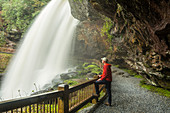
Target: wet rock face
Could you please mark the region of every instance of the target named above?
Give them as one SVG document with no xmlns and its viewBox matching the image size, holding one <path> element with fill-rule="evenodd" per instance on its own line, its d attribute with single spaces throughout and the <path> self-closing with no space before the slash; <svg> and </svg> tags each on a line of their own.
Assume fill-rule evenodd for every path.
<svg viewBox="0 0 170 113">
<path fill-rule="evenodd" d="M 80 57 L 90 58 L 94 59 L 94 58 L 98 59 L 102 57 L 100 56 L 105 56 L 108 48 L 109 47 L 107 42 L 104 40 L 107 38 L 102 37 L 100 34 L 101 30 L 103 26 L 104 22 L 101 17 L 101 15 L 98 11 L 94 9 L 90 2 L 89 2 L 86 0 L 78 1 L 80 0 L 75 1 L 73 0 L 69 0 L 69 1 L 71 8 L 71 12 L 74 17 L 79 20 L 80 20 L 80 22 L 77 27 L 76 32 L 74 36 L 75 40 L 75 45 L 74 50 L 75 56 Z"/>
<path fill-rule="evenodd" d="M 136 19 L 136 23 L 138 20 L 140 25 L 141 24 L 143 25 L 141 26 L 136 26 L 139 27 L 141 32 L 148 32 L 145 37 L 149 37 L 153 46 L 152 49 L 159 54 L 165 56 L 169 55 L 168 40 L 168 36 L 170 28 L 169 24 L 170 22 L 170 3 L 166 0 L 159 0 L 154 1 L 146 0 L 139 1 L 135 0 L 126 1 L 122 0 L 119 0 L 120 5 L 128 12 L 132 13 L 135 19 Z M 142 26 L 144 27 L 148 29 L 142 29 Z M 129 3 L 130 2 L 132 3 Z"/>
<path fill-rule="evenodd" d="M 93 58 L 100 59 L 102 54 L 102 56 L 106 55 L 107 50 L 109 46 L 108 46 L 106 41 L 102 36 L 101 38 L 100 32 L 102 25 L 103 27 L 103 22 L 102 20 L 92 21 L 86 20 L 88 21 L 84 21 L 80 22 L 78 26 L 77 27 L 75 38 L 76 41 L 75 46 L 74 52 L 76 56 L 81 57 L 89 58 L 90 59 L 95 59 Z"/>
<path fill-rule="evenodd" d="M 133 0 L 128 1 L 120 0 L 118 1 L 117 1 L 123 9 L 121 12 L 121 15 L 117 15 L 114 19 L 118 20 L 118 24 L 121 29 L 121 25 L 122 27 L 120 20 L 117 19 L 122 17 L 124 21 L 127 21 L 127 24 L 123 29 L 127 31 L 125 33 L 121 32 L 124 36 L 124 38 L 126 42 L 124 42 L 125 45 L 128 49 L 128 57 L 124 58 L 126 62 L 127 63 L 133 68 L 139 72 L 139 73 L 144 74 L 144 76 L 151 84 L 163 87 L 170 89 L 170 85 L 169 81 L 170 73 L 169 68 L 170 70 L 170 44 L 169 40 L 170 28 L 170 1 L 164 0 L 155 1 L 145 0 L 141 1 Z"/>
<path fill-rule="evenodd" d="M 74 17 L 75 18 L 81 21 L 83 21 L 89 19 L 91 20 L 94 19 L 92 20 L 96 19 L 100 19 L 100 15 L 99 14 L 91 5 L 88 1 L 89 0 L 79 0 L 81 1 L 77 0 L 73 1 L 75 0 L 69 0 L 69 1 L 71 8 L 71 12 Z"/>
<path fill-rule="evenodd" d="M 77 44 L 76 47 L 77 48 L 76 53 L 80 54 L 89 58 L 98 58 L 101 56 L 108 55 L 112 60 L 113 58 L 112 54 L 114 54 L 114 62 L 119 61 L 124 62 L 144 76 L 151 84 L 163 87 L 170 89 L 170 83 L 169 85 L 170 75 L 170 14 L 170 0 L 108 0 L 82 0 L 82 2 L 72 2 L 71 7 L 73 16 L 80 20 L 80 24 L 77 28 L 76 39 Z M 109 31 L 113 37 L 110 42 L 106 41 L 107 39 L 107 35 L 101 37 L 101 31 L 102 27 L 105 23 L 103 15 L 110 18 L 112 21 L 112 27 Z M 110 47 L 113 49 L 109 52 L 104 52 L 106 53 L 100 52 L 109 48 Z M 77 52 L 79 48 L 82 52 Z"/>
</svg>

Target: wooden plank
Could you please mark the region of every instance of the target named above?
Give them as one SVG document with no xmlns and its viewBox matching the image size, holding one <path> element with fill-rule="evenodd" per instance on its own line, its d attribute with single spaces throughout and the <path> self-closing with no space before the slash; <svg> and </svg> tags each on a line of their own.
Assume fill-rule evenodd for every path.
<svg viewBox="0 0 170 113">
<path fill-rule="evenodd" d="M 49 100 L 49 113 L 51 113 L 51 100 Z"/>
</svg>

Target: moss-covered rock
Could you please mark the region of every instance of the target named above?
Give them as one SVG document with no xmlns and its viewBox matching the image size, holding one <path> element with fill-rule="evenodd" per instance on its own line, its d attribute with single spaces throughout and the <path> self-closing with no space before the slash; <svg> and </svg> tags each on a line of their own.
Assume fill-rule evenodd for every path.
<svg viewBox="0 0 170 113">
<path fill-rule="evenodd" d="M 65 80 L 64 83 L 69 85 L 72 86 L 76 85 L 80 82 L 78 82 L 74 80 Z"/>
</svg>

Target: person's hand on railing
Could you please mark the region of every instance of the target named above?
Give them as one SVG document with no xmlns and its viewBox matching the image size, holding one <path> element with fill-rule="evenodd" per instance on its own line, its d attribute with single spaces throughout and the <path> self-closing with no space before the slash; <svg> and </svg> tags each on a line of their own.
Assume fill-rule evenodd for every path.
<svg viewBox="0 0 170 113">
<path fill-rule="evenodd" d="M 102 80 L 100 79 L 96 80 L 98 81 Z"/>
<path fill-rule="evenodd" d="M 96 81 L 100 81 L 101 79 L 100 80 L 101 76 L 102 75 L 96 75 L 98 76 L 98 80 Z"/>
</svg>

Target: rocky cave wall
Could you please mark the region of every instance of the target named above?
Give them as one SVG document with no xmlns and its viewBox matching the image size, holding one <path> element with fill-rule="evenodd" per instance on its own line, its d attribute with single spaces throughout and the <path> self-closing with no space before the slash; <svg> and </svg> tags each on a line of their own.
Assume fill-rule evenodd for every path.
<svg viewBox="0 0 170 113">
<path fill-rule="evenodd" d="M 112 62 L 117 63 L 126 63 L 130 68 L 134 69 L 145 77 L 151 84 L 169 89 L 170 89 L 170 52 L 170 0 L 144 0 L 140 1 L 136 0 L 86 0 L 78 1 L 80 0 L 72 1 L 74 0 L 69 0 L 71 7 L 72 11 L 72 15 L 80 21 L 76 31 L 75 38 L 76 42 L 75 49 L 76 56 L 99 59 L 103 56 L 107 56 Z M 103 27 L 107 20 L 105 20 L 106 16 L 112 20 L 112 26 L 108 29 L 109 35 L 112 35 L 112 39 L 108 41 L 108 34 L 102 35 L 101 32 Z"/>
</svg>

